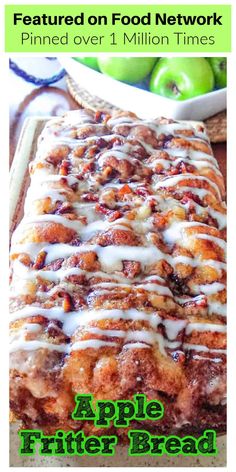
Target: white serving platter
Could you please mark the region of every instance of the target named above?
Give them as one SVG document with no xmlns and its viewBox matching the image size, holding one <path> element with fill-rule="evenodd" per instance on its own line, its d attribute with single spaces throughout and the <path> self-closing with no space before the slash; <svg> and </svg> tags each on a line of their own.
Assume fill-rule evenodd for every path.
<svg viewBox="0 0 236 472">
<path fill-rule="evenodd" d="M 170 118 L 184 120 L 204 120 L 212 116 L 226 108 L 226 88 L 218 90 L 190 99 L 183 101 L 177 101 L 157 95 L 148 91 L 121 82 L 87 67 L 71 58 L 61 57 L 60 62 L 72 78 L 82 87 L 88 90 L 91 94 L 99 97 L 111 103 L 119 108 L 132 111 L 142 118 L 152 119 L 158 116 L 163 116 Z"/>
</svg>

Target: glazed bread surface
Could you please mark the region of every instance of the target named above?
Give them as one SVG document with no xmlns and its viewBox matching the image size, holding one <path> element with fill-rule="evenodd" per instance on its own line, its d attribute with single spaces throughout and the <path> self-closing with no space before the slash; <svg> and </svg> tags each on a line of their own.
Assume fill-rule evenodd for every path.
<svg viewBox="0 0 236 472">
<path fill-rule="evenodd" d="M 132 399 L 134 394 L 143 393 L 150 399 L 159 399 L 163 404 L 166 412 L 162 421 L 132 422 L 132 427 L 160 433 L 199 433 L 208 427 L 223 433 L 225 429 L 226 337 L 225 192 L 223 179 L 203 126 L 160 118 L 152 121 L 142 120 L 132 113 L 120 112 L 111 116 L 86 110 L 78 110 L 48 121 L 40 137 L 36 155 L 30 166 L 31 182 L 25 203 L 24 217 L 13 235 L 11 251 L 11 283 L 10 320 L 11 348 L 10 395 L 12 412 L 25 428 L 37 428 L 47 432 L 63 429 L 83 430 L 87 433 L 102 434 L 92 423 L 71 420 L 75 393 L 92 393 L 96 399 Z M 123 442 L 128 434 L 126 428 L 115 431 Z M 114 430 L 110 427 L 104 434 L 113 434 Z"/>
</svg>

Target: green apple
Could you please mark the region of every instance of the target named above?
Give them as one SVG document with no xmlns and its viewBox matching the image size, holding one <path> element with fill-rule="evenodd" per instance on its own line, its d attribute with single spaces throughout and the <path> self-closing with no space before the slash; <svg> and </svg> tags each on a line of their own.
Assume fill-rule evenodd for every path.
<svg viewBox="0 0 236 472">
<path fill-rule="evenodd" d="M 121 57 L 103 56 L 99 58 L 98 62 L 101 72 L 114 78 L 118 80 L 132 84 L 137 83 L 143 80 L 152 70 L 157 58 L 149 57 Z"/>
<path fill-rule="evenodd" d="M 168 57 L 160 59 L 154 68 L 151 76 L 149 88 L 151 92 L 176 100 L 185 100 L 212 91 L 214 87 L 214 75 L 210 65 L 206 59 L 198 57 L 186 57 L 166 58 Z"/>
<path fill-rule="evenodd" d="M 226 57 L 209 57 L 208 60 L 212 68 L 214 74 L 215 80 L 215 84 L 217 88 L 221 88 L 226 87 L 227 83 L 227 61 Z"/>
<path fill-rule="evenodd" d="M 73 59 L 93 69 L 98 71 L 100 70 L 98 65 L 98 61 L 97 57 L 89 57 L 82 56 L 78 57 L 73 57 Z"/>
</svg>

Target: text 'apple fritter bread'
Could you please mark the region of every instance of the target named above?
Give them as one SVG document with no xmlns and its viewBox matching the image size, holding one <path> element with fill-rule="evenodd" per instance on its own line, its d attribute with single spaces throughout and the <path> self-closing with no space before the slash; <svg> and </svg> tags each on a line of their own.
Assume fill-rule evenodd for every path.
<svg viewBox="0 0 236 472">
<path fill-rule="evenodd" d="M 31 182 L 25 203 L 24 217 L 13 235 L 11 253 L 11 408 L 16 418 L 22 420 L 23 427 L 40 429 L 48 433 L 61 429 L 83 430 L 87 434 L 102 434 L 92 423 L 71 420 L 75 393 L 92 393 L 96 399 L 133 399 L 133 394 L 142 393 L 149 399 L 160 399 L 166 410 L 162 421 L 133 422 L 132 428 L 149 430 L 154 433 L 199 433 L 208 427 L 221 432 L 225 430 L 226 376 L 226 295 L 225 234 L 226 212 L 224 182 L 203 127 L 161 118 L 152 121 L 140 119 L 132 113 L 120 112 L 112 116 L 79 109 L 49 121 L 39 138 L 36 156 L 30 166 Z M 106 434 L 116 434 L 125 442 L 127 429 L 105 429 Z"/>
</svg>

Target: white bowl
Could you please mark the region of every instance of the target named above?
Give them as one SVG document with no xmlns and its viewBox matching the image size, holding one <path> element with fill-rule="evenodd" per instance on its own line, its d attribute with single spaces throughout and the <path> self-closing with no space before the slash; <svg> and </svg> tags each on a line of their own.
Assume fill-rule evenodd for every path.
<svg viewBox="0 0 236 472">
<path fill-rule="evenodd" d="M 184 120 L 203 120 L 225 109 L 226 107 L 226 88 L 218 90 L 190 99 L 183 101 L 177 101 L 157 95 L 148 91 L 129 85 L 102 74 L 78 62 L 71 58 L 60 58 L 61 63 L 71 77 L 82 87 L 88 90 L 90 93 L 103 99 L 122 109 L 132 111 L 142 118 L 152 119 L 158 116 L 163 116 L 169 118 Z"/>
</svg>

